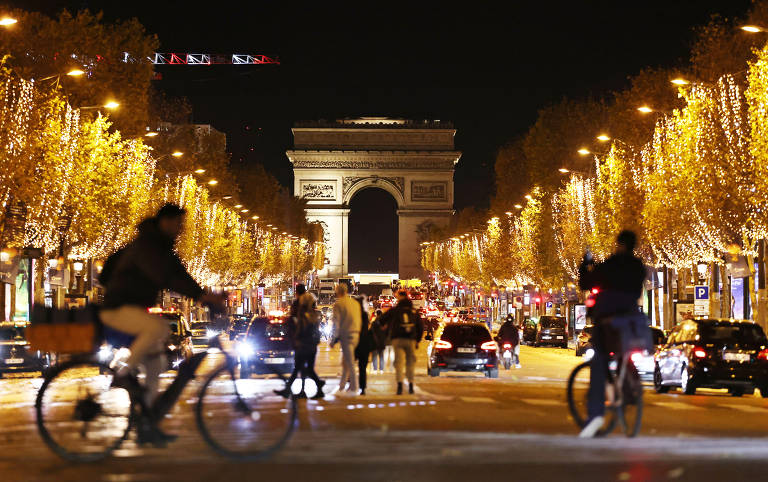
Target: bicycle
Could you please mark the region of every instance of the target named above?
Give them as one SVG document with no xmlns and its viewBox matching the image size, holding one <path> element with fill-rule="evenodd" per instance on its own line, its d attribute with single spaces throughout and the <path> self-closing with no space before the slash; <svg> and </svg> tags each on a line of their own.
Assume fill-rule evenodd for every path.
<svg viewBox="0 0 768 482">
<path fill-rule="evenodd" d="M 200 389 L 195 409 L 196 424 L 205 442 L 219 454 L 240 460 L 263 460 L 279 450 L 290 438 L 295 428 L 297 417 L 297 405 L 295 397 L 284 398 L 274 394 L 273 389 L 286 387 L 286 379 L 266 364 L 262 370 L 275 377 L 242 380 L 236 374 L 238 360 L 223 349 L 219 337 L 211 338 L 208 350 L 194 355 L 180 364 L 175 378 L 168 388 L 159 394 L 152 407 L 145 405 L 143 393 L 112 386 L 114 369 L 93 355 L 77 356 L 51 369 L 38 392 L 35 405 L 38 429 L 44 441 L 53 452 L 67 460 L 77 462 L 91 462 L 103 459 L 120 447 L 138 422 L 159 422 L 170 412 L 202 362 L 213 350 L 218 349 L 224 355 L 224 362 L 208 375 Z"/>
<path fill-rule="evenodd" d="M 608 372 L 606 383 L 607 390 L 604 425 L 595 435 L 600 436 L 605 436 L 613 431 L 617 422 L 621 422 L 622 428 L 627 437 L 634 437 L 639 431 L 642 419 L 643 403 L 643 386 L 636 368 L 631 358 L 633 353 L 626 353 L 620 357 L 616 357 L 614 353 L 610 353 Z M 567 396 L 569 409 L 572 417 L 579 427 L 583 428 L 587 422 L 587 391 L 585 390 L 582 397 L 577 397 L 575 391 L 575 385 L 579 382 L 586 380 L 588 386 L 593 359 L 577 365 L 569 376 L 567 388 Z"/>
</svg>

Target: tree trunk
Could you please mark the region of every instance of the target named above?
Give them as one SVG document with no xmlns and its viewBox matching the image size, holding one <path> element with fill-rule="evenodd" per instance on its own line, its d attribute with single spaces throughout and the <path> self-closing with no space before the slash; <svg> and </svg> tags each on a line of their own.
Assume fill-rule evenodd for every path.
<svg viewBox="0 0 768 482">
<path fill-rule="evenodd" d="M 731 309 L 731 293 L 730 278 L 727 274 L 727 269 L 725 265 L 721 265 L 720 270 L 721 277 L 723 288 L 723 292 L 721 298 L 721 317 L 725 318 L 729 318 L 732 316 Z"/>
<path fill-rule="evenodd" d="M 709 268 L 710 272 L 710 276 L 708 276 L 710 290 L 710 295 L 709 312 L 711 317 L 722 317 L 720 302 L 719 279 L 720 270 L 719 265 L 711 262 Z"/>
<path fill-rule="evenodd" d="M 768 322 L 766 314 L 766 282 L 765 259 L 765 240 L 761 238 L 758 242 L 758 289 L 757 312 L 756 318 L 761 327 L 763 327 L 764 331 L 768 330 Z"/>
<path fill-rule="evenodd" d="M 654 312 L 655 320 L 659 327 L 663 328 L 664 327 L 661 321 L 661 309 L 660 311 L 661 299 L 660 292 L 657 285 L 658 281 L 658 271 L 654 268 L 654 279 L 652 283 L 652 290 L 653 296 L 652 298 L 654 307 Z"/>
</svg>

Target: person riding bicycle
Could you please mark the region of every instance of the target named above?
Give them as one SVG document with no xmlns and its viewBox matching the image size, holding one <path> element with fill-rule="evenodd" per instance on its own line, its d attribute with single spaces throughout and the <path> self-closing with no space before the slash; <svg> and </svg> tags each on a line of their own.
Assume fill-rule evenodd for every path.
<svg viewBox="0 0 768 482">
<path fill-rule="evenodd" d="M 606 336 L 608 332 L 606 325 L 610 322 L 609 317 L 638 312 L 638 300 L 641 296 L 646 274 L 645 267 L 640 259 L 633 254 L 638 240 L 632 231 L 624 230 L 617 236 L 615 252 L 602 263 L 595 263 L 588 250 L 579 268 L 579 285 L 582 290 L 591 291 L 595 294 L 595 304 L 589 311 L 595 327 L 592 337 L 593 355 L 590 373 L 590 385 L 588 395 L 587 422 L 579 436 L 590 437 L 594 436 L 604 423 L 605 403 L 605 386 L 608 373 L 608 360 L 610 348 L 607 344 Z M 622 333 L 618 333 L 616 338 L 623 339 Z M 613 325 L 610 329 L 624 329 Z"/>
<path fill-rule="evenodd" d="M 159 376 L 166 365 L 164 343 L 170 333 L 167 321 L 148 312 L 148 308 L 154 306 L 161 291 L 167 289 L 201 302 L 221 307 L 224 299 L 220 296 L 206 293 L 187 271 L 174 250 L 175 241 L 181 232 L 186 211 L 176 204 L 164 204 L 154 216 L 143 220 L 138 226 L 138 235 L 128 244 L 110 256 L 104 264 L 99 280 L 105 289 L 104 303 L 99 317 L 106 326 L 135 337 L 130 347 L 131 355 L 117 370 L 113 385 L 134 389 L 133 375 L 138 365 L 142 363 L 146 371 L 144 389 L 145 402 L 149 407 L 157 396 Z M 173 436 L 163 434 L 158 428 L 152 426 L 148 435 L 149 441 L 172 440 Z"/>
</svg>

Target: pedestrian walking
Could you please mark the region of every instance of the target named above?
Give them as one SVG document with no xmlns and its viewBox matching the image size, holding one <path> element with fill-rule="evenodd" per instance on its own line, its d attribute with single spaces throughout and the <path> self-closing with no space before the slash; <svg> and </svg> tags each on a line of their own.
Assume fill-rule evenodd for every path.
<svg viewBox="0 0 768 482">
<path fill-rule="evenodd" d="M 305 380 L 310 377 L 315 383 L 318 389 L 312 399 L 319 399 L 325 397 L 322 388 L 326 382 L 320 379 L 314 368 L 318 345 L 320 340 L 319 321 L 316 305 L 316 298 L 308 292 L 303 284 L 297 284 L 296 289 L 296 298 L 292 304 L 290 312 L 291 336 L 294 348 L 294 368 L 283 390 L 274 390 L 275 393 L 287 398 L 291 395 L 291 388 L 298 375 L 301 374 L 301 390 L 296 398 L 307 398 L 305 391 Z"/>
<path fill-rule="evenodd" d="M 423 323 L 418 311 L 414 309 L 411 301 L 404 290 L 399 290 L 397 294 L 398 304 L 382 316 L 382 325 L 386 326 L 395 355 L 395 367 L 398 395 L 403 393 L 403 383 L 406 377 L 409 383 L 409 393 L 414 394 L 414 383 L 416 355 L 416 350 L 423 333 Z"/>
<path fill-rule="evenodd" d="M 372 365 L 374 372 L 378 371 L 379 374 L 383 374 L 384 370 L 384 355 L 388 340 L 387 339 L 387 331 L 381 324 L 380 318 L 382 314 L 381 310 L 376 310 L 373 321 L 372 321 L 370 330 L 373 337 L 374 344 L 374 348 L 372 352 Z"/>
<path fill-rule="evenodd" d="M 340 342 L 342 354 L 342 371 L 339 386 L 339 393 L 349 383 L 348 391 L 351 396 L 357 396 L 358 385 L 357 375 L 355 371 L 355 357 L 354 352 L 359 340 L 361 325 L 361 309 L 359 303 L 348 294 L 347 284 L 341 283 L 336 286 L 336 301 L 333 307 L 334 337 L 330 347 Z"/>
<path fill-rule="evenodd" d="M 370 328 L 369 316 L 366 307 L 367 303 L 364 294 L 355 300 L 360 303 L 361 313 L 361 326 L 359 342 L 355 350 L 355 356 L 358 362 L 358 368 L 360 395 L 365 395 L 365 391 L 367 387 L 367 367 L 370 359 L 370 355 L 374 348 L 374 343 L 373 334 Z"/>
</svg>

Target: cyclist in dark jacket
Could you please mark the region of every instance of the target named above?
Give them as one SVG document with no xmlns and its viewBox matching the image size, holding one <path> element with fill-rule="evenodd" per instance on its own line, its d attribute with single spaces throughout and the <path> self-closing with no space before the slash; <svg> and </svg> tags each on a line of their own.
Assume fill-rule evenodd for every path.
<svg viewBox="0 0 768 482">
<path fill-rule="evenodd" d="M 614 254 L 601 263 L 596 264 L 588 251 L 578 271 L 580 275 L 579 285 L 582 290 L 596 290 L 595 306 L 589 312 L 595 326 L 591 341 L 594 351 L 590 372 L 590 385 L 588 393 L 588 422 L 580 434 L 583 437 L 593 437 L 603 424 L 605 409 L 605 384 L 608 372 L 608 356 L 607 335 L 615 331 L 605 325 L 607 318 L 616 315 L 637 313 L 637 302 L 641 295 L 646 272 L 642 261 L 633 254 L 637 241 L 636 235 L 631 231 L 624 230 L 618 235 Z M 618 339 L 622 338 L 621 334 L 615 334 Z"/>
</svg>

